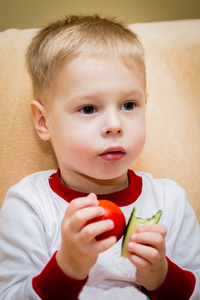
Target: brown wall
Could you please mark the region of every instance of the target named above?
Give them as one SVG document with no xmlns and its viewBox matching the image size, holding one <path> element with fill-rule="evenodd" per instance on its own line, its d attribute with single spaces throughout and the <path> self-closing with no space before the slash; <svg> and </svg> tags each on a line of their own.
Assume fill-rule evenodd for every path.
<svg viewBox="0 0 200 300">
<path fill-rule="evenodd" d="M 100 0 L 32 0 L 0 0 L 0 31 L 10 28 L 20 28 L 20 29 L 36 27 L 40 27 L 50 21 L 61 17 L 66 14 L 73 13 L 99 13 L 104 15 L 115 16 L 120 20 L 130 23 L 150 22 L 172 20 L 189 19 L 200 18 L 200 0 Z"/>
</svg>

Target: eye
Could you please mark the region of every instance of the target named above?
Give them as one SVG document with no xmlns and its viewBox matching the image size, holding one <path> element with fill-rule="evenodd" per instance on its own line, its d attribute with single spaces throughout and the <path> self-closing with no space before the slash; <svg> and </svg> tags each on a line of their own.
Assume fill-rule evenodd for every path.
<svg viewBox="0 0 200 300">
<path fill-rule="evenodd" d="M 136 104 L 132 101 L 129 101 L 125 103 L 121 106 L 121 110 L 133 110 L 135 108 Z"/>
<path fill-rule="evenodd" d="M 82 107 L 79 111 L 84 114 L 92 114 L 97 112 L 97 110 L 92 106 L 89 105 L 87 106 Z"/>
</svg>

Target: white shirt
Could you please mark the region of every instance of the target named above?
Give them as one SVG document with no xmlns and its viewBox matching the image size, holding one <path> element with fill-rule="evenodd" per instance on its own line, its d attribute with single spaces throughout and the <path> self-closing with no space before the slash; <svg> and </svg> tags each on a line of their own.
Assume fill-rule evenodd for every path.
<svg viewBox="0 0 200 300">
<path fill-rule="evenodd" d="M 45 171 L 30 175 L 9 189 L 0 212 L 0 299 L 36 300 L 40 298 L 32 288 L 32 279 L 39 274 L 60 246 L 61 242 L 60 228 L 62 219 L 69 204 L 49 187 L 49 176 L 56 171 Z M 167 179 L 155 179 L 148 173 L 137 173 L 142 179 L 142 192 L 135 202 L 129 205 L 120 207 L 125 215 L 127 222 L 134 207 L 136 208 L 136 215 L 143 218 L 149 218 L 161 209 L 162 215 L 160 222 L 167 227 L 166 246 L 166 256 L 181 268 L 192 271 L 196 279 L 195 289 L 191 298 L 193 300 L 200 300 L 200 227 L 193 211 L 186 197 L 185 191 L 176 183 Z M 97 262 L 90 272 L 88 281 L 80 295 L 81 300 L 115 299 L 138 300 L 147 298 L 137 288 L 135 277 L 135 268 L 128 259 L 120 257 L 122 238 L 110 249 L 99 255 Z"/>
</svg>

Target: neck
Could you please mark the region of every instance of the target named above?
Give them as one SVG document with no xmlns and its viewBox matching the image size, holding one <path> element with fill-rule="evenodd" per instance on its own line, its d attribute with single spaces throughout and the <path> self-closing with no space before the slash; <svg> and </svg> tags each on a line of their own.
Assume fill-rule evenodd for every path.
<svg viewBox="0 0 200 300">
<path fill-rule="evenodd" d="M 61 171 L 60 176 L 60 178 L 61 182 L 69 188 L 73 190 L 85 193 L 90 193 L 92 192 L 99 195 L 102 194 L 108 194 L 116 192 L 124 189 L 128 187 L 129 183 L 127 172 L 126 172 L 119 177 L 106 180 L 101 180 L 93 178 L 90 177 L 80 173 L 72 172 L 71 174 L 67 174 L 65 177 Z"/>
</svg>

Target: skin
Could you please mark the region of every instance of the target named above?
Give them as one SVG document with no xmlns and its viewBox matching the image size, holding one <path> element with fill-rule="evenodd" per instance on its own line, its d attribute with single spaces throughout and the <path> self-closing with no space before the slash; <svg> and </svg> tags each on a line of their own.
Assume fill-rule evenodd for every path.
<svg viewBox="0 0 200 300">
<path fill-rule="evenodd" d="M 87 56 L 81 55 L 68 62 L 66 62 L 56 75 L 51 85 L 49 94 L 48 104 L 42 104 L 36 101 L 32 101 L 31 106 L 33 118 L 37 132 L 41 139 L 51 141 L 57 158 L 61 174 L 61 179 L 69 188 L 88 193 L 87 197 L 74 199 L 69 205 L 65 213 L 61 226 L 62 244 L 56 255 L 57 262 L 61 269 L 70 277 L 79 280 L 84 280 L 88 275 L 89 271 L 96 262 L 99 253 L 105 251 L 116 243 L 116 238 L 113 236 L 101 241 L 96 241 L 95 237 L 101 233 L 113 228 L 113 222 L 109 220 L 101 221 L 84 226 L 87 221 L 104 214 L 104 210 L 98 206 L 97 194 L 103 194 L 115 192 L 125 188 L 129 185 L 127 173 L 128 168 L 134 163 L 142 151 L 145 141 L 145 116 L 146 94 L 144 74 L 136 64 L 129 68 L 117 57 L 113 57 L 89 55 Z M 154 290 L 161 285 L 167 275 L 167 262 L 165 256 L 165 242 L 166 228 L 162 225 L 151 226 L 139 228 L 139 232 L 132 236 L 132 241 L 127 245 L 130 252 L 129 259 L 137 268 L 136 276 L 137 282 L 150 291 Z"/>
<path fill-rule="evenodd" d="M 156 225 L 143 226 L 138 228 L 138 233 L 132 235 L 131 240 L 127 247 L 130 252 L 129 257 L 130 261 L 136 266 L 136 279 L 139 284 L 144 287 L 149 291 L 153 291 L 157 289 L 163 282 L 166 276 L 168 268 L 168 264 L 165 255 L 165 237 L 167 233 L 166 227 L 161 224 L 154 224 Z"/>
</svg>

